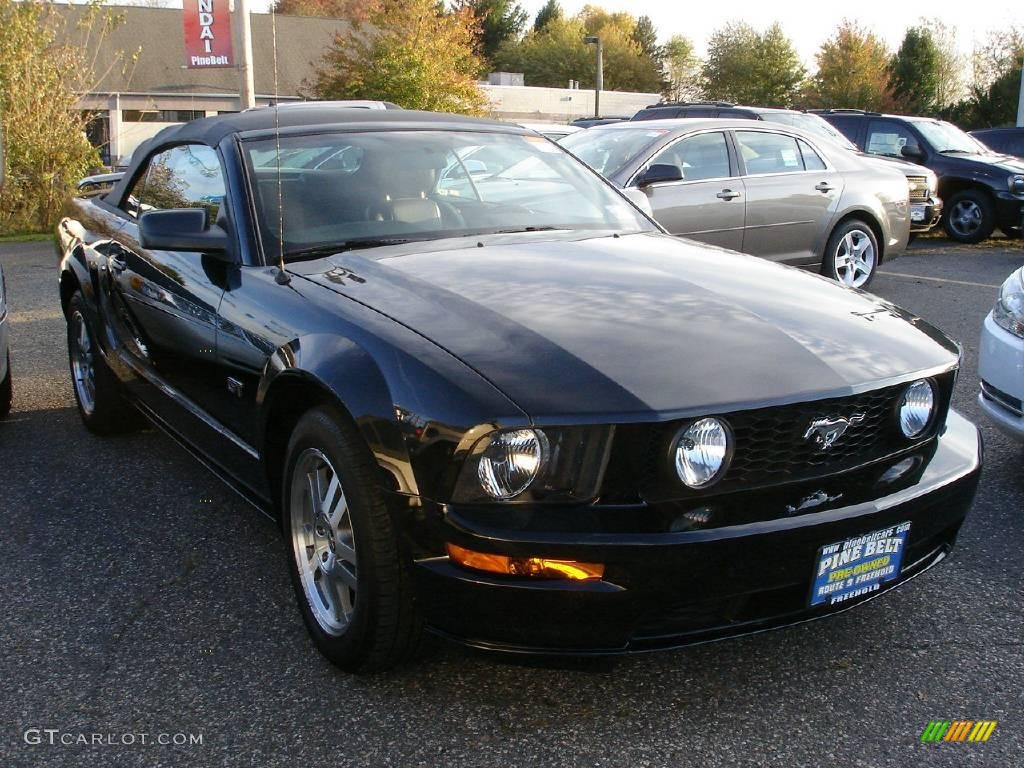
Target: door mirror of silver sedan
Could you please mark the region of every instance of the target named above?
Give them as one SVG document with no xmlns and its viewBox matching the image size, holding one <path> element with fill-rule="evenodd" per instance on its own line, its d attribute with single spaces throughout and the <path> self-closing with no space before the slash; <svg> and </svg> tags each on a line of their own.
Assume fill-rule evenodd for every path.
<svg viewBox="0 0 1024 768">
<path fill-rule="evenodd" d="M 641 176 L 637 182 L 637 187 L 642 187 L 657 183 L 681 181 L 684 177 L 682 171 L 678 166 L 669 164 L 652 164 Z"/>
<path fill-rule="evenodd" d="M 143 213 L 139 219 L 139 233 L 141 246 L 145 249 L 190 252 L 197 252 L 214 256 L 226 261 L 234 261 L 230 253 L 228 234 L 217 224 L 207 226 L 207 212 L 205 208 L 184 208 L 186 209 L 153 210 Z"/>
<path fill-rule="evenodd" d="M 647 196 L 642 190 L 635 187 L 629 187 L 622 190 L 622 194 L 648 216 L 652 218 L 654 217 L 653 209 Z"/>
</svg>

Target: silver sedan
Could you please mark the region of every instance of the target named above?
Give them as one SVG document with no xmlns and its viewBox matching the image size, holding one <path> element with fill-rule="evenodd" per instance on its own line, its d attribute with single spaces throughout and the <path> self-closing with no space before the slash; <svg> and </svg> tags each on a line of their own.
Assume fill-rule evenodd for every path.
<svg viewBox="0 0 1024 768">
<path fill-rule="evenodd" d="M 648 203 L 657 221 L 673 234 L 793 265 L 813 268 L 849 287 L 862 288 L 869 284 L 883 258 L 891 258 L 905 250 L 910 233 L 909 185 L 901 170 L 879 167 L 818 136 L 788 126 L 747 120 L 677 119 L 611 124 L 567 136 L 559 142 L 646 208 Z"/>
</svg>

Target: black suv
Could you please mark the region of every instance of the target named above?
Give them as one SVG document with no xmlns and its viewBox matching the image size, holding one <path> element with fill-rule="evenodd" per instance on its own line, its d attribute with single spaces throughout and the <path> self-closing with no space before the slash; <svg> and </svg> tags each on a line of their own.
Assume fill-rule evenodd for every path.
<svg viewBox="0 0 1024 768">
<path fill-rule="evenodd" d="M 991 128 L 972 131 L 969 134 L 994 151 L 1018 157 L 1024 160 L 1024 127 L 1006 127 L 1004 128 Z"/>
<path fill-rule="evenodd" d="M 1024 161 L 995 152 L 950 123 L 932 118 L 901 116 L 854 110 L 822 110 L 815 111 L 841 131 L 863 151 L 872 154 L 905 158 L 929 168 L 938 175 L 939 193 L 945 202 L 943 225 L 949 237 L 961 242 L 974 243 L 989 237 L 996 227 L 1010 237 L 1020 237 L 1024 226 Z"/>
</svg>

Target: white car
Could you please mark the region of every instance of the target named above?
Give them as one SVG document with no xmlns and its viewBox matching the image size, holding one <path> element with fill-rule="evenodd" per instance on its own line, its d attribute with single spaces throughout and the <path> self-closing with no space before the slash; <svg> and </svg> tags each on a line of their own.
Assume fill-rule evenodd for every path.
<svg viewBox="0 0 1024 768">
<path fill-rule="evenodd" d="M 980 405 L 989 417 L 1002 431 L 1019 440 L 1024 441 L 1024 267 L 1012 274 L 1003 284 L 995 305 L 984 321 L 979 355 Z"/>
<path fill-rule="evenodd" d="M 6 287 L 2 267 L 0 267 L 0 418 L 6 417 L 11 408 L 13 390 L 11 379 L 9 344 L 9 326 L 6 299 Z"/>
</svg>

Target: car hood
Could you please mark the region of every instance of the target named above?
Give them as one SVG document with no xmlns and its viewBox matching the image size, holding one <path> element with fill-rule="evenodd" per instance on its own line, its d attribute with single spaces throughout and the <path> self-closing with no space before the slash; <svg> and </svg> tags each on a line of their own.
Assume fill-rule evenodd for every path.
<svg viewBox="0 0 1024 768">
<path fill-rule="evenodd" d="M 991 171 L 992 167 L 1010 174 L 1024 174 L 1024 161 L 1012 156 L 995 153 L 957 154 L 942 155 L 947 159 L 953 159 L 978 166 L 983 170 Z"/>
<path fill-rule="evenodd" d="M 531 236 L 498 236 L 354 251 L 292 267 L 294 272 L 387 315 L 439 345 L 486 377 L 539 423 L 670 418 L 850 393 L 901 380 L 915 373 L 955 365 L 958 347 L 934 328 L 870 294 L 847 290 L 816 276 L 740 254 L 658 234 L 584 238 L 538 233 Z"/>
</svg>

